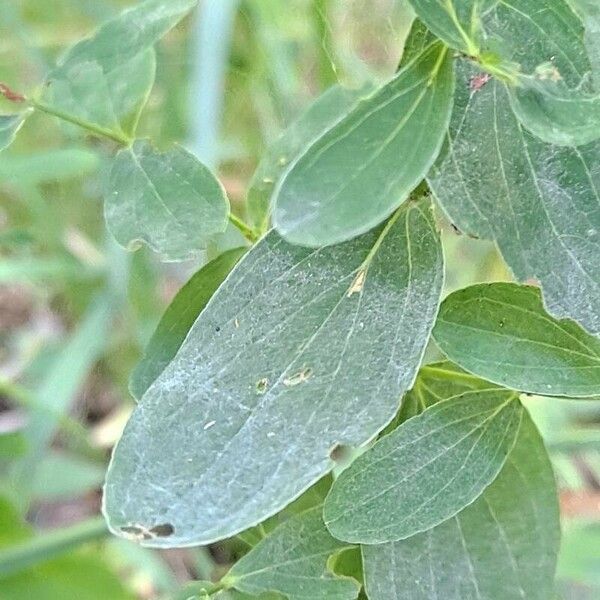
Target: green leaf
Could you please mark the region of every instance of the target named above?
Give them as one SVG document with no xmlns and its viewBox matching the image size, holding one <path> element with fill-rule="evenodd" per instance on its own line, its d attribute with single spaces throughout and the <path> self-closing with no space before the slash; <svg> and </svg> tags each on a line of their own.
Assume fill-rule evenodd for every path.
<svg viewBox="0 0 600 600">
<path fill-rule="evenodd" d="M 289 242 L 309 246 L 317 246 L 333 244 L 355 237 L 380 223 L 405 201 L 427 172 L 438 154 L 451 110 L 454 83 L 452 63 L 446 48 L 435 42 L 404 68 L 387 84 L 359 103 L 342 119 L 317 139 L 295 162 L 274 192 L 274 226 Z"/>
<path fill-rule="evenodd" d="M 400 397 L 412 384 L 437 312 L 443 276 L 443 265 L 439 238 L 428 201 L 406 204 L 384 227 L 345 244 L 316 250 L 290 245 L 272 231 L 241 260 L 199 316 L 175 358 L 142 398 L 115 449 L 105 488 L 105 513 L 114 532 L 124 536 L 123 527 L 171 524 L 174 530 L 170 537 L 143 540 L 146 545 L 175 546 L 203 544 L 231 536 L 275 514 L 335 466 L 329 454 L 339 445 L 360 446 L 375 436 L 395 415 Z"/>
<path fill-rule="evenodd" d="M 510 108 L 506 90 L 497 81 L 490 81 L 477 91 L 471 91 L 470 80 L 479 73 L 463 61 L 459 61 L 456 104 L 445 149 L 428 177 L 429 184 L 444 209 L 459 229 L 472 235 L 495 240 L 503 256 L 517 278 L 522 281 L 533 279 L 540 281 L 548 311 L 557 317 L 572 317 L 593 333 L 600 333 L 600 218 L 599 204 L 600 174 L 597 165 L 600 159 L 600 142 L 575 149 L 545 144 L 525 131 Z"/>
<path fill-rule="evenodd" d="M 431 528 L 452 517 L 475 500 L 499 473 L 514 443 L 519 430 L 523 410 L 516 393 L 506 390 L 493 389 L 481 391 L 476 390 L 434 405 L 418 416 L 408 420 L 394 431 L 381 439 L 338 477 L 326 499 L 324 513 L 326 525 L 334 537 L 350 542 L 376 544 L 404 539 Z"/>
<path fill-rule="evenodd" d="M 163 315 L 145 350 L 144 356 L 131 375 L 129 388 L 135 399 L 140 399 L 175 356 L 196 319 L 231 270 L 247 250 L 246 248 L 237 248 L 224 253 L 200 269 L 179 291 Z"/>
<path fill-rule="evenodd" d="M 563 146 L 577 146 L 587 144 L 600 138 L 600 95 L 592 95 L 570 90 L 556 81 L 542 80 L 534 78 L 522 78 L 519 86 L 511 90 L 510 96 L 512 109 L 525 127 L 535 135 L 547 143 Z"/>
<path fill-rule="evenodd" d="M 97 539 L 103 530 L 102 524 L 96 520 L 74 526 L 66 530 L 58 530 L 37 538 L 11 505 L 0 497 L 0 573 L 0 597 L 12 600 L 104 600 L 134 600 L 133 595 L 126 590 L 117 577 L 107 566 L 96 548 L 93 553 L 84 549 L 65 554 L 70 548 L 87 540 Z"/>
<path fill-rule="evenodd" d="M 539 289 L 508 283 L 479 284 L 453 293 L 442 304 L 433 336 L 443 353 L 466 370 L 503 386 L 535 394 L 553 396 L 583 397 L 600 395 L 600 339 L 590 335 L 573 321 L 554 319 L 545 312 Z"/>
<path fill-rule="evenodd" d="M 47 151 L 36 151 L 28 150 L 27 154 L 3 156 L 0 166 L 0 179 L 15 183 L 31 185 L 54 181 L 63 181 L 87 176 L 98 168 L 100 161 L 98 152 L 79 147 L 66 148 L 53 148 Z"/>
<path fill-rule="evenodd" d="M 369 96 L 373 89 L 373 84 L 366 84 L 358 89 L 349 89 L 338 85 L 334 85 L 317 98 L 309 108 L 294 122 L 290 125 L 270 148 L 260 163 L 250 183 L 247 201 L 247 210 L 251 222 L 259 231 L 264 231 L 268 225 L 271 199 L 274 190 L 287 169 L 308 146 L 325 131 L 331 128 L 349 112 L 361 98 Z"/>
<path fill-rule="evenodd" d="M 559 516 L 553 472 L 541 438 L 529 416 L 525 413 L 517 441 L 498 477 L 477 500 L 454 517 L 428 531 L 402 541 L 379 545 L 362 547 L 367 594 L 370 600 L 429 600 L 433 598 L 453 600 L 547 600 L 554 597 L 554 576 L 560 536 Z"/>
<path fill-rule="evenodd" d="M 0 151 L 1 151 L 8 147 L 14 140 L 19 130 L 22 126 L 29 114 L 29 111 L 10 115 L 0 115 Z"/>
<path fill-rule="evenodd" d="M 381 435 L 386 435 L 397 428 L 402 423 L 412 417 L 417 415 L 439 401 L 459 396 L 466 392 L 480 390 L 502 389 L 500 387 L 479 378 L 465 371 L 449 361 L 426 364 L 420 369 L 413 387 L 403 398 L 400 410 Z"/>
<path fill-rule="evenodd" d="M 101 488 L 104 476 L 104 465 L 72 455 L 57 451 L 48 453 L 39 463 L 38 469 L 32 483 L 32 493 L 35 500 L 52 501 L 70 499 L 82 495 L 91 490 Z"/>
<path fill-rule="evenodd" d="M 224 579 L 225 583 L 243 592 L 255 595 L 268 591 L 281 593 L 290 600 L 352 600 L 357 598 L 360 586 L 356 581 L 350 578 L 334 576 L 327 568 L 328 559 L 348 545 L 331 537 L 322 520 L 322 505 L 292 518 L 281 525 L 237 562 Z"/>
<path fill-rule="evenodd" d="M 576 87 L 591 69 L 583 41 L 583 25 L 566 0 L 458 0 L 409 0 L 418 16 L 433 33 L 466 56 L 476 57 L 482 68 L 516 84 L 519 73 L 532 75 L 539 66 L 550 62 L 570 87 Z"/>
<path fill-rule="evenodd" d="M 155 58 L 152 46 L 173 27 L 196 5 L 197 0 L 146 0 L 101 26 L 93 36 L 78 43 L 70 49 L 59 63 L 48 75 L 41 98 L 42 107 L 46 107 L 107 130 L 123 137 L 131 137 L 135 130 L 139 114 L 145 103 L 154 80 L 155 70 Z"/>
<path fill-rule="evenodd" d="M 489 4 L 494 6 L 483 16 L 483 25 L 487 39 L 486 49 L 491 56 L 483 55 L 483 62 L 489 62 L 491 67 L 497 66 L 494 61 L 502 63 L 500 67 L 518 69 L 522 74 L 531 75 L 541 66 L 551 65 L 555 71 L 570 88 L 576 88 L 589 76 L 591 69 L 584 42 L 584 27 L 579 17 L 572 9 L 568 0 L 506 0 L 496 1 L 490 0 Z"/>
<path fill-rule="evenodd" d="M 21 431 L 11 431 L 13 432 L 0 433 L 0 466 L 3 466 L 4 461 L 8 459 L 14 459 L 24 454 L 27 448 L 27 444 L 23 434 Z"/>
<path fill-rule="evenodd" d="M 583 20 L 585 28 L 585 43 L 592 67 L 593 73 L 593 79 L 596 89 L 600 89 L 600 7 L 595 0 L 574 0 L 574 7 L 579 10 Z"/>
<path fill-rule="evenodd" d="M 29 500 L 34 475 L 60 423 L 61 415 L 67 413 L 74 398 L 94 364 L 103 353 L 107 340 L 106 332 L 109 331 L 116 300 L 107 295 L 101 295 L 89 306 L 78 327 L 56 354 L 52 363 L 35 393 L 35 401 L 46 410 L 32 410 L 24 432 L 28 445 L 27 453 L 14 464 L 14 479 L 20 494 L 20 498 L 25 504 Z"/>
<path fill-rule="evenodd" d="M 453 48 L 457 49 L 469 56 L 477 56 L 480 50 L 481 26 L 481 14 L 495 2 L 492 0 L 409 0 L 417 15 L 435 35 Z"/>
<path fill-rule="evenodd" d="M 136 141 L 132 147 L 121 150 L 114 159 L 106 187 L 105 216 L 108 228 L 119 244 L 130 250 L 135 250 L 144 243 L 161 255 L 164 260 L 181 261 L 196 257 L 201 250 L 206 248 L 211 236 L 225 231 L 228 221 L 229 204 L 224 189 L 212 173 L 191 154 L 178 145 L 163 153 L 156 152 L 148 141 Z"/>
</svg>

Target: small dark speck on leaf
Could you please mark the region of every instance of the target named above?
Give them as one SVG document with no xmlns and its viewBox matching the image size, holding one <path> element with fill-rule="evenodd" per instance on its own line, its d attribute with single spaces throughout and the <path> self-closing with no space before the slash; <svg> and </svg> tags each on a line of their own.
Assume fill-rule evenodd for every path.
<svg viewBox="0 0 600 600">
<path fill-rule="evenodd" d="M 174 528 L 172 524 L 168 523 L 157 525 L 150 529 L 150 533 L 151 533 L 158 537 L 167 537 L 171 536 L 174 532 Z"/>
<path fill-rule="evenodd" d="M 221 329 L 220 326 L 217 326 L 215 329 L 215 330 L 217 333 L 220 332 Z"/>
<path fill-rule="evenodd" d="M 140 527 L 134 526 L 124 526 L 120 527 L 120 529 L 123 533 L 130 534 L 136 536 L 140 535 L 144 532 L 143 531 Z"/>
<path fill-rule="evenodd" d="M 266 378 L 261 378 L 256 384 L 256 388 L 257 392 L 261 394 L 265 393 L 266 390 L 268 385 L 268 379 Z"/>
<path fill-rule="evenodd" d="M 329 455 L 331 460 L 339 464 L 345 462 L 351 455 L 351 447 L 341 444 L 337 444 L 339 445 L 334 446 Z"/>
</svg>

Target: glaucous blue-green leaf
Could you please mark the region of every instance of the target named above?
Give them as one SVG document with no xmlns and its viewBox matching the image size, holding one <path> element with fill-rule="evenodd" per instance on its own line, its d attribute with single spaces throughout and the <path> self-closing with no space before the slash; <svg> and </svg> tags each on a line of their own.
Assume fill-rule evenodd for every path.
<svg viewBox="0 0 600 600">
<path fill-rule="evenodd" d="M 548 311 L 558 317 L 572 317 L 593 333 L 600 333 L 600 181 L 600 142 L 572 149 L 546 144 L 525 130 L 512 112 L 505 87 L 493 80 L 473 91 L 471 81 L 479 72 L 460 59 L 457 66 L 458 78 L 455 108 L 444 150 L 428 177 L 429 184 L 443 208 L 459 229 L 473 235 L 495 240 L 504 258 L 520 281 L 534 279 L 540 282 Z"/>
<path fill-rule="evenodd" d="M 453 517 L 432 529 L 402 541 L 362 547 L 366 590 L 370 600 L 501 600 L 548 600 L 554 597 L 554 578 L 560 535 L 559 515 L 555 484 L 551 466 L 541 438 L 529 416 L 525 412 L 517 441 L 498 477 L 475 502 Z"/>
<path fill-rule="evenodd" d="M 493 382 L 510 388 L 541 395 L 576 397 L 600 395 L 600 339 L 589 334 L 573 321 L 556 319 L 547 314 L 543 306 L 540 292 L 537 288 L 507 283 L 475 285 L 451 294 L 442 304 L 434 332 L 435 341 L 446 356 L 468 371 Z"/>
<path fill-rule="evenodd" d="M 373 89 L 373 84 L 366 84 L 358 89 L 345 88 L 340 85 L 334 85 L 317 98 L 307 110 L 283 132 L 279 139 L 268 149 L 267 153 L 261 161 L 250 183 L 247 200 L 248 215 L 251 223 L 260 231 L 266 230 L 270 216 L 270 202 L 274 189 L 285 172 L 303 150 L 325 131 L 341 120 L 361 98 L 369 95 Z"/>
<path fill-rule="evenodd" d="M 330 128 L 305 150 L 281 180 L 274 193 L 274 226 L 288 242 L 312 247 L 333 244 L 355 237 L 379 224 L 407 199 L 410 193 L 424 177 L 438 154 L 451 111 L 454 82 L 452 62 L 446 47 L 436 41 L 402 69 L 390 82 L 363 99 L 334 126 Z"/>
<path fill-rule="evenodd" d="M 486 11 L 483 17 L 483 27 L 485 31 L 485 50 L 493 56 L 482 56 L 483 62 L 491 62 L 491 67 L 500 66 L 517 69 L 522 74 L 531 75 L 541 66 L 552 67 L 555 73 L 571 88 L 576 88 L 590 73 L 592 68 L 588 58 L 584 41 L 584 29 L 582 21 L 572 8 L 568 0 L 489 0 L 490 10 Z M 495 65 L 494 60 L 505 64 Z"/>
<path fill-rule="evenodd" d="M 418 16 L 432 32 L 452 47 L 468 56 L 477 57 L 484 68 L 513 80 L 519 72 L 531 75 L 539 65 L 550 62 L 560 68 L 561 76 L 575 86 L 590 69 L 583 40 L 583 25 L 566 0 L 465 0 L 409 0 Z M 577 83 L 573 81 L 572 75 L 576 75 Z"/>
<path fill-rule="evenodd" d="M 14 140 L 19 130 L 24 123 L 29 113 L 28 111 L 10 115 L 0 115 L 0 151 L 1 151 L 8 147 Z"/>
<path fill-rule="evenodd" d="M 521 84 L 511 90 L 510 98 L 513 110 L 524 126 L 536 136 L 548 143 L 563 146 L 577 146 L 587 144 L 600 138 L 600 95 L 592 95 L 567 89 L 560 81 L 544 80 L 529 77 L 521 79 Z"/>
<path fill-rule="evenodd" d="M 579 12 L 582 18 L 585 28 L 585 43 L 592 67 L 594 79 L 595 88 L 600 90 L 600 4 L 595 0 L 574 0 L 574 6 Z"/>
<path fill-rule="evenodd" d="M 139 113 L 144 105 L 154 80 L 155 64 L 153 45 L 185 16 L 196 4 L 197 0 L 147 0 L 136 5 L 102 26 L 90 37 L 73 46 L 48 76 L 41 97 L 41 103 L 56 112 L 61 112 L 124 137 L 129 137 L 133 134 Z"/>
<path fill-rule="evenodd" d="M 334 576 L 327 567 L 330 557 L 348 546 L 332 537 L 325 527 L 322 517 L 322 506 L 318 506 L 298 515 L 283 523 L 236 563 L 222 581 L 229 587 L 233 587 L 243 592 L 254 595 L 269 591 L 278 592 L 290 600 L 353 600 L 357 598 L 360 587 L 357 581 L 350 578 Z"/>
<path fill-rule="evenodd" d="M 480 51 L 480 43 L 482 34 L 481 23 L 482 14 L 493 4 L 495 0 L 409 0 L 417 15 L 435 35 L 452 47 L 470 56 L 477 56 Z"/>
<path fill-rule="evenodd" d="M 129 386 L 130 391 L 135 398 L 140 399 L 150 386 L 174 357 L 181 346 L 186 336 L 200 313 L 222 282 L 246 251 L 246 248 L 238 248 L 227 251 L 201 268 L 179 291 L 163 315 L 145 350 L 143 357 L 132 373 Z"/>
<path fill-rule="evenodd" d="M 173 530 L 170 536 L 143 540 L 147 545 L 176 546 L 204 544 L 236 534 L 275 514 L 335 466 L 330 455 L 338 445 L 359 446 L 371 439 L 393 419 L 402 394 L 412 385 L 438 309 L 444 268 L 439 239 L 428 200 L 407 203 L 382 227 L 345 244 L 313 250 L 289 244 L 272 231 L 246 254 L 202 311 L 177 354 L 138 404 L 115 450 L 105 486 L 104 509 L 112 531 L 125 536 L 132 526 L 144 531 L 168 523 Z"/>
<path fill-rule="evenodd" d="M 499 473 L 514 443 L 519 430 L 523 410 L 515 392 L 499 389 L 471 391 L 432 406 L 419 415 L 405 422 L 352 463 L 336 480 L 325 502 L 324 517 L 327 526 L 334 537 L 350 542 L 376 544 L 404 539 L 431 528 L 452 517 L 475 500 Z"/>
<path fill-rule="evenodd" d="M 480 390 L 501 389 L 500 387 L 465 371 L 448 360 L 422 366 L 419 372 L 412 389 L 405 395 L 402 401 L 401 408 L 392 421 L 381 434 L 382 436 L 394 430 L 402 423 L 412 417 L 417 415 L 439 401 L 459 396 L 466 392 Z"/>
<path fill-rule="evenodd" d="M 206 247 L 211 237 L 226 230 L 228 222 L 229 205 L 224 189 L 210 170 L 182 147 L 175 146 L 163 153 L 156 151 L 148 141 L 142 140 L 134 143 L 133 147 L 122 149 L 114 158 L 108 177 L 105 193 L 105 217 L 108 228 L 120 245 L 133 251 L 144 243 L 168 261 L 180 261 L 196 257 L 200 251 Z"/>
</svg>

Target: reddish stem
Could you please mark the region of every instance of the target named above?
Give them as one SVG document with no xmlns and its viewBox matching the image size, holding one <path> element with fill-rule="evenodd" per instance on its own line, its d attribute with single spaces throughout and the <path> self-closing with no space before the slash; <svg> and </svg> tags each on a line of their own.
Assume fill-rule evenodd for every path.
<svg viewBox="0 0 600 600">
<path fill-rule="evenodd" d="M 23 102 L 27 99 L 24 96 L 11 90 L 6 84 L 0 82 L 0 94 L 8 100 L 12 102 Z"/>
</svg>

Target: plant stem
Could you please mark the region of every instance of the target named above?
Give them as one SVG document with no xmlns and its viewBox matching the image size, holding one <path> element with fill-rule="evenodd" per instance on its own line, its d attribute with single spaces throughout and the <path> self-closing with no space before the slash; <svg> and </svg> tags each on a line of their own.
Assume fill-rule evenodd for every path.
<svg viewBox="0 0 600 600">
<path fill-rule="evenodd" d="M 34 109 L 56 117 L 86 130 L 95 135 L 107 138 L 123 146 L 130 146 L 132 141 L 131 139 L 122 134 L 84 120 L 55 108 L 49 106 L 35 100 L 30 99 L 28 102 Z"/>
<path fill-rule="evenodd" d="M 4 577 L 18 572 L 61 555 L 76 547 L 90 541 L 100 539 L 109 533 L 103 517 L 97 517 L 76 525 L 34 537 L 23 542 L 19 543 L 0 552 L 0 576 Z"/>
<path fill-rule="evenodd" d="M 257 241 L 258 237 L 255 231 L 243 221 L 230 211 L 229 216 L 230 222 L 240 231 L 249 242 L 254 243 Z"/>
</svg>

